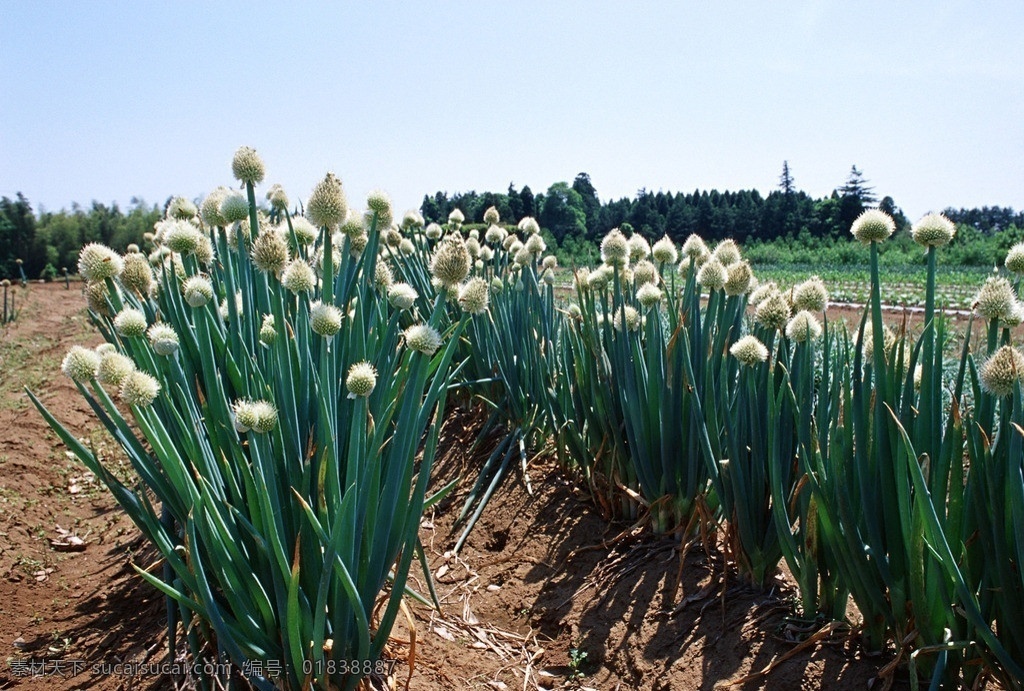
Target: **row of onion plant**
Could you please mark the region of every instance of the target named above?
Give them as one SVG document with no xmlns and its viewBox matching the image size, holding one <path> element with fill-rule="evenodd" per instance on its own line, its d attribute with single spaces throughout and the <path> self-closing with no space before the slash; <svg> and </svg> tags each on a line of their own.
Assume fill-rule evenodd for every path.
<svg viewBox="0 0 1024 691">
<path fill-rule="evenodd" d="M 63 441 L 106 485 L 165 560 L 162 574 L 139 569 L 140 575 L 168 596 L 172 653 L 176 631 L 183 630 L 192 658 L 231 661 L 234 673 L 194 680 L 205 689 L 233 683 L 241 676 L 258 688 L 349 688 L 376 671 L 401 608 L 409 571 L 420 556 L 418 531 L 447 395 L 455 373 L 452 361 L 473 309 L 449 321 L 445 291 L 426 304 L 411 286 L 393 287 L 381 239 L 392 226 L 390 201 L 381 193 L 370 194 L 365 214 L 349 210 L 340 179 L 328 173 L 309 195 L 304 216 L 291 216 L 286 195 L 278 185 L 268 189 L 271 214 L 258 209 L 254 189 L 264 178 L 264 164 L 252 149 L 241 148 L 232 163 L 244 193 L 219 188 L 200 205 L 176 198 L 149 239 L 153 250 L 148 257 L 135 248 L 123 257 L 98 244 L 83 247 L 79 262 L 96 322 L 107 342 L 95 350 L 73 347 L 62 364 L 100 420 L 122 446 L 140 481 L 124 485 L 88 447 L 69 433 L 34 395 L 32 399 Z M 450 267 L 464 260 L 458 248 L 449 255 L 438 249 L 433 277 L 453 289 L 462 278 Z"/>
</svg>

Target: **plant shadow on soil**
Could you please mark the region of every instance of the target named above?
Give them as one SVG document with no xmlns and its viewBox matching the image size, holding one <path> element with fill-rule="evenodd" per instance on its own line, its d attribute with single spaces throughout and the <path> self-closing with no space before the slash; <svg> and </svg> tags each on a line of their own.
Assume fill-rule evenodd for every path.
<svg viewBox="0 0 1024 691">
<path fill-rule="evenodd" d="M 432 545 L 432 565 L 440 591 L 451 593 L 442 616 L 417 607 L 417 615 L 428 631 L 420 637 L 413 688 L 501 688 L 712 689 L 775 665 L 768 674 L 735 687 L 746 689 L 865 689 L 889 659 L 858 654 L 855 639 L 841 630 L 792 654 L 802 623 L 792 619 L 795 589 L 780 578 L 770 594 L 738 583 L 717 549 L 690 548 L 681 565 L 679 542 L 621 522 L 607 522 L 584 493 L 547 459 L 531 465 L 532 496 L 521 478 L 510 477 L 489 504 L 457 558 L 450 555 L 459 531 L 451 531 L 465 495 L 447 497 L 427 523 L 421 536 L 425 545 Z M 459 475 L 473 479 L 474 466 L 469 452 L 476 426 L 454 414 L 448 420 L 434 482 L 437 487 Z M 523 639 L 519 651 L 482 643 L 481 631 L 490 628 L 493 639 L 505 632 Z M 434 631 L 441 620 L 450 631 L 473 629 L 477 620 L 476 632 L 462 639 Z M 894 688 L 906 687 L 905 680 L 897 680 Z"/>
<path fill-rule="evenodd" d="M 85 593 L 65 614 L 55 614 L 51 619 L 52 625 L 60 628 L 67 639 L 75 642 L 74 654 L 56 655 L 49 648 L 53 640 L 41 635 L 26 642 L 21 649 L 22 654 L 31 659 L 49 659 L 62 658 L 84 662 L 89 670 L 95 665 L 109 666 L 122 662 L 158 664 L 168 659 L 165 631 L 165 601 L 162 595 L 139 578 L 126 557 L 126 548 L 134 553 L 132 560 L 139 564 L 151 564 L 157 560 L 156 550 L 146 544 L 142 536 L 138 536 L 127 547 L 113 547 L 95 562 L 93 572 L 86 578 L 97 584 L 91 592 Z M 171 689 L 174 685 L 169 678 L 152 675 L 137 676 L 125 675 L 120 681 L 124 688 Z M 105 670 L 94 674 L 88 672 L 67 680 L 66 689 L 95 689 L 102 676 L 117 684 L 118 675 Z M 56 685 L 52 677 L 42 681 L 47 689 Z"/>
</svg>

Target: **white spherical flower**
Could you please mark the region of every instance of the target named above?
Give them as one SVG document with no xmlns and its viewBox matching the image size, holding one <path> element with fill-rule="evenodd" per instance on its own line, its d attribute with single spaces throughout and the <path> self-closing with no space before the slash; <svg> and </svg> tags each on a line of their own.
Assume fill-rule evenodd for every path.
<svg viewBox="0 0 1024 691">
<path fill-rule="evenodd" d="M 639 288 L 642 285 L 650 283 L 657 284 L 660 278 L 657 269 L 653 263 L 647 259 L 641 259 L 633 268 L 633 278 L 635 286 Z"/>
<path fill-rule="evenodd" d="M 288 247 L 281 235 L 275 232 L 266 232 L 260 234 L 251 246 L 250 253 L 253 263 L 258 270 L 275 276 L 283 270 L 289 259 Z"/>
<path fill-rule="evenodd" d="M 895 221 L 889 214 L 877 209 L 868 209 L 859 215 L 852 224 L 851 232 L 857 240 L 864 244 L 868 244 L 885 240 L 891 236 L 895 230 Z"/>
<path fill-rule="evenodd" d="M 124 267 L 120 276 L 121 283 L 130 291 L 135 291 L 142 296 L 148 294 L 153 280 L 153 272 L 146 256 L 137 252 L 129 252 L 124 257 Z"/>
<path fill-rule="evenodd" d="M 269 201 L 272 208 L 277 211 L 284 211 L 289 206 L 289 201 L 286 193 L 283 187 L 279 184 L 273 184 L 268 190 L 265 198 Z"/>
<path fill-rule="evenodd" d="M 608 232 L 602 240 L 600 247 L 601 255 L 603 261 L 608 264 L 619 266 L 624 266 L 627 262 L 629 255 L 629 246 L 628 241 L 619 229 L 615 228 Z"/>
<path fill-rule="evenodd" d="M 418 297 L 418 293 L 412 286 L 407 283 L 393 283 L 388 289 L 388 298 L 389 302 L 395 309 L 404 310 L 408 310 L 413 307 Z"/>
<path fill-rule="evenodd" d="M 131 307 L 127 307 L 117 314 L 113 321 L 113 325 L 116 332 L 121 336 L 126 338 L 139 337 L 144 335 L 148 327 L 147 321 L 145 315 L 140 311 Z"/>
<path fill-rule="evenodd" d="M 815 275 L 794 287 L 793 292 L 793 305 L 796 310 L 804 310 L 814 312 L 822 312 L 828 307 L 829 297 L 827 289 L 821 278 Z"/>
<path fill-rule="evenodd" d="M 235 423 L 235 427 L 238 432 L 243 433 L 251 431 L 255 433 L 267 433 L 273 430 L 277 423 L 278 415 L 275 406 L 266 400 L 238 400 L 233 405 L 233 411 Z"/>
<path fill-rule="evenodd" d="M 750 293 L 748 300 L 749 304 L 756 307 L 770 295 L 775 292 L 779 292 L 777 285 L 774 281 L 769 281 L 759 285 Z"/>
<path fill-rule="evenodd" d="M 649 243 L 643 236 L 638 233 L 634 233 L 628 240 L 629 256 L 631 262 L 636 262 L 642 259 L 649 257 L 651 253 L 651 248 Z"/>
<path fill-rule="evenodd" d="M 999 348 L 982 366 L 979 372 L 979 378 L 983 389 L 994 396 L 1003 397 L 1012 394 L 1016 383 L 1024 381 L 1024 354 L 1012 347 L 1007 345 Z"/>
<path fill-rule="evenodd" d="M 519 230 L 528 235 L 536 234 L 540 232 L 540 228 L 539 224 L 535 218 L 531 216 L 528 216 L 521 219 L 517 227 Z"/>
<path fill-rule="evenodd" d="M 339 233 L 345 236 L 354 237 L 360 235 L 365 235 L 367 232 L 367 227 L 364 223 L 364 215 L 354 209 L 350 208 L 347 213 L 346 219 L 338 228 Z M 331 237 L 336 237 L 336 233 Z"/>
<path fill-rule="evenodd" d="M 161 390 L 161 384 L 153 377 L 143 371 L 135 370 L 125 376 L 122 382 L 119 394 L 121 399 L 130 406 L 145 407 L 151 405 Z"/>
<path fill-rule="evenodd" d="M 365 232 L 358 234 L 350 235 L 349 240 L 350 256 L 356 259 L 360 258 L 363 252 L 368 245 L 369 239 L 367 234 Z M 334 263 L 335 274 L 337 274 L 340 264 L 340 259 Z"/>
<path fill-rule="evenodd" d="M 674 265 L 678 260 L 678 252 L 672 240 L 666 235 L 654 244 L 652 251 L 652 255 L 655 261 L 663 265 Z"/>
<path fill-rule="evenodd" d="M 414 229 L 424 227 L 424 220 L 422 215 L 416 210 L 409 210 L 404 214 L 402 222 L 402 228 L 408 231 Z"/>
<path fill-rule="evenodd" d="M 801 310 L 789 321 L 786 327 L 786 336 L 791 340 L 797 343 L 815 340 L 821 336 L 822 328 L 820 324 L 811 312 L 805 310 Z"/>
<path fill-rule="evenodd" d="M 603 264 L 586 275 L 586 281 L 588 288 L 595 290 L 601 290 L 607 287 L 614 273 L 614 269 L 607 264 Z"/>
<path fill-rule="evenodd" d="M 448 220 L 450 225 L 457 229 L 464 223 L 465 217 L 463 213 L 460 209 L 457 208 L 449 213 Z"/>
<path fill-rule="evenodd" d="M 755 322 L 763 327 L 774 330 L 784 329 L 790 318 L 791 306 L 786 295 L 778 291 L 773 291 L 757 305 L 754 317 Z"/>
<path fill-rule="evenodd" d="M 412 256 L 415 252 L 415 246 L 412 240 L 408 238 L 403 238 L 399 244 L 398 248 L 400 253 L 404 256 Z"/>
<path fill-rule="evenodd" d="M 236 191 L 231 191 L 222 198 L 219 211 L 219 215 L 224 222 L 223 226 L 248 219 L 249 215 L 249 205 L 245 196 Z"/>
<path fill-rule="evenodd" d="M 78 264 L 79 273 L 89 282 L 101 282 L 108 278 L 115 278 L 120 275 L 124 267 L 122 257 L 105 245 L 98 243 L 91 243 L 84 246 L 80 252 Z"/>
<path fill-rule="evenodd" d="M 489 302 L 489 286 L 485 279 L 478 277 L 474 277 L 460 287 L 458 300 L 464 311 L 474 315 L 482 313 L 487 310 Z"/>
<path fill-rule="evenodd" d="M 682 249 L 684 255 L 695 262 L 701 260 L 710 254 L 706 244 L 702 238 L 695 234 L 691 234 L 684 243 Z"/>
<path fill-rule="evenodd" d="M 441 347 L 441 335 L 432 327 L 425 324 L 417 324 L 407 328 L 403 334 L 408 347 L 413 350 L 431 356 Z"/>
<path fill-rule="evenodd" d="M 327 338 L 331 338 L 338 333 L 341 327 L 342 314 L 339 308 L 334 305 L 322 303 L 321 301 L 315 301 L 310 305 L 309 314 L 310 322 L 312 330 L 319 335 Z"/>
<path fill-rule="evenodd" d="M 494 206 L 490 206 L 484 213 L 483 218 L 484 223 L 490 225 L 494 225 L 498 223 L 500 219 L 499 211 Z"/>
<path fill-rule="evenodd" d="M 182 287 L 186 302 L 192 307 L 196 308 L 201 307 L 208 303 L 213 297 L 213 287 L 210 279 L 205 276 L 200 275 L 196 275 L 188 278 L 184 283 Z"/>
<path fill-rule="evenodd" d="M 1019 276 L 1024 275 L 1024 242 L 1016 244 L 1010 248 L 1005 260 L 1005 267 L 1011 272 Z"/>
<path fill-rule="evenodd" d="M 196 260 L 201 266 L 210 266 L 213 260 L 214 252 L 212 241 L 204 233 L 200 232 L 198 236 L 198 241 L 193 253 Z"/>
<path fill-rule="evenodd" d="M 185 197 L 176 196 L 169 203 L 166 212 L 166 217 L 175 219 L 188 220 L 196 217 L 198 212 L 196 205 Z"/>
<path fill-rule="evenodd" d="M 211 228 L 226 226 L 227 222 L 220 212 L 222 202 L 227 195 L 230 194 L 230 190 L 226 187 L 221 186 L 214 189 L 203 201 L 201 205 L 201 216 L 204 223 Z"/>
<path fill-rule="evenodd" d="M 741 260 L 741 254 L 738 246 L 732 239 L 725 239 L 718 244 L 712 254 L 712 256 L 718 259 L 724 266 L 728 267 Z"/>
<path fill-rule="evenodd" d="M 727 274 L 727 278 L 723 288 L 728 296 L 739 296 L 747 293 L 755 280 L 749 263 L 745 261 L 736 261 L 728 266 L 726 270 Z"/>
<path fill-rule="evenodd" d="M 471 260 L 463 238 L 460 233 L 452 233 L 445 237 L 436 250 L 431 261 L 430 269 L 433 276 L 446 288 L 455 288 L 469 275 Z"/>
<path fill-rule="evenodd" d="M 179 339 L 177 334 L 172 327 L 163 323 L 155 323 L 147 330 L 147 335 L 154 350 L 158 355 L 165 356 L 173 355 L 179 349 Z"/>
<path fill-rule="evenodd" d="M 236 431 L 243 434 L 251 430 L 257 423 L 257 413 L 255 407 L 255 402 L 247 399 L 235 401 L 232 407 L 233 418 Z"/>
<path fill-rule="evenodd" d="M 250 147 L 242 146 L 235 152 L 232 163 L 232 171 L 236 179 L 248 184 L 255 185 L 263 180 L 265 173 L 265 167 L 262 160 L 255 150 Z"/>
<path fill-rule="evenodd" d="M 89 309 L 96 313 L 105 317 L 113 317 L 111 308 L 110 293 L 105 282 L 86 283 L 86 292 L 87 302 Z M 113 291 L 120 296 L 120 289 L 115 285 Z"/>
<path fill-rule="evenodd" d="M 727 270 L 717 257 L 713 256 L 702 265 L 697 275 L 697 281 L 711 292 L 722 289 L 726 283 L 727 277 Z"/>
<path fill-rule="evenodd" d="M 275 406 L 269 402 L 264 400 L 258 400 L 254 402 L 254 406 L 256 417 L 255 425 L 252 427 L 252 431 L 258 433 L 267 433 L 273 430 L 277 424 L 278 418 L 278 414 Z"/>
<path fill-rule="evenodd" d="M 394 281 L 393 273 L 390 267 L 383 261 L 378 261 L 375 266 L 375 275 L 374 282 L 377 290 L 386 293 L 388 289 Z"/>
<path fill-rule="evenodd" d="M 937 247 L 947 245 L 953 238 L 956 231 L 955 224 L 942 214 L 930 213 L 923 217 L 912 226 L 911 231 L 913 239 L 919 244 L 928 247 Z"/>
<path fill-rule="evenodd" d="M 443 231 L 440 225 L 436 223 L 431 223 L 426 228 L 424 232 L 425 236 L 430 240 L 435 241 L 441 238 Z"/>
<path fill-rule="evenodd" d="M 558 264 L 557 258 L 553 255 L 548 255 L 543 258 L 542 263 L 542 268 L 546 270 L 550 269 L 553 270 L 557 268 Z"/>
<path fill-rule="evenodd" d="M 532 264 L 535 256 L 524 246 L 521 246 L 515 254 L 514 261 L 518 267 L 523 267 Z"/>
<path fill-rule="evenodd" d="M 507 231 L 497 225 L 490 225 L 485 232 L 484 238 L 486 242 L 492 245 L 498 245 L 502 243 L 508 235 Z"/>
<path fill-rule="evenodd" d="M 393 219 L 393 212 L 391 199 L 387 193 L 381 190 L 374 190 L 369 193 L 367 200 L 368 213 L 376 213 L 378 229 L 388 228 L 392 225 Z"/>
<path fill-rule="evenodd" d="M 65 375 L 78 382 L 87 382 L 96 376 L 100 363 L 100 356 L 93 350 L 77 345 L 71 348 L 62 361 L 61 370 Z"/>
<path fill-rule="evenodd" d="M 990 320 L 1005 320 L 1010 317 L 1017 301 L 1016 293 L 1007 279 L 1000 277 L 992 277 L 987 280 L 976 297 L 975 306 L 978 313 Z"/>
<path fill-rule="evenodd" d="M 1003 319 L 1003 325 L 1011 329 L 1015 328 L 1024 322 L 1024 304 L 1017 300 L 1009 315 Z"/>
<path fill-rule="evenodd" d="M 263 319 L 258 337 L 261 344 L 268 346 L 272 345 L 276 340 L 278 334 L 275 328 L 274 315 L 266 314 Z"/>
<path fill-rule="evenodd" d="M 341 180 L 329 171 L 324 178 L 314 187 L 307 204 L 306 215 L 314 225 L 331 229 L 345 222 L 348 216 L 348 207 Z"/>
<path fill-rule="evenodd" d="M 97 376 L 98 380 L 106 385 L 119 389 L 126 377 L 136 369 L 135 364 L 132 359 L 120 353 L 114 351 L 101 353 Z"/>
<path fill-rule="evenodd" d="M 531 254 L 536 257 L 542 254 L 546 250 L 547 246 L 543 238 L 540 234 L 531 234 L 524 245 L 525 249 Z"/>
<path fill-rule="evenodd" d="M 286 265 L 282 273 L 281 278 L 282 285 L 288 290 L 294 293 L 310 292 L 314 289 L 316 282 L 316 275 L 312 267 L 306 262 L 300 259 L 294 259 Z"/>
<path fill-rule="evenodd" d="M 730 347 L 729 351 L 744 366 L 753 366 L 759 363 L 766 361 L 768 354 L 767 348 L 759 339 L 752 335 L 748 335 L 739 339 Z"/>
<path fill-rule="evenodd" d="M 292 229 L 294 232 L 297 243 L 301 246 L 309 246 L 316 242 L 319 232 L 317 228 L 304 216 L 297 216 L 292 219 Z"/>
<path fill-rule="evenodd" d="M 622 330 L 624 319 L 625 327 L 630 331 L 636 331 L 640 328 L 642 321 L 640 313 L 633 307 L 628 305 L 621 308 L 616 308 L 613 319 L 613 326 L 615 330 L 620 331 Z"/>
<path fill-rule="evenodd" d="M 348 389 L 350 398 L 367 397 L 371 394 L 376 385 L 378 373 L 374 366 L 368 362 L 364 361 L 352 365 L 349 369 L 346 379 L 346 388 Z"/>
<path fill-rule="evenodd" d="M 646 308 L 650 308 L 660 303 L 664 295 L 661 289 L 651 282 L 646 282 L 637 291 L 636 296 L 638 301 Z"/>
</svg>

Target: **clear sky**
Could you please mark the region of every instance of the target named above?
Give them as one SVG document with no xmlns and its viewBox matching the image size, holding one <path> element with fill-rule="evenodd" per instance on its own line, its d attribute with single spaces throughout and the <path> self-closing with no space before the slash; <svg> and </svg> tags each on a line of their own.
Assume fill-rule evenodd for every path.
<svg viewBox="0 0 1024 691">
<path fill-rule="evenodd" d="M 355 207 L 376 187 L 390 192 L 398 212 L 419 206 L 424 192 L 505 190 L 510 182 L 540 192 L 585 170 L 603 200 L 634 196 L 638 189 L 674 191 L 756 188 L 766 193 L 776 186 L 785 159 L 799 188 L 818 198 L 843 183 L 855 163 L 880 195 L 891 195 L 911 219 L 948 206 L 1024 205 L 1024 2 L 759 2 L 550 2 L 143 2 L 0 0 L 0 196 L 23 192 L 34 205 L 54 209 L 93 201 L 127 203 L 135 195 L 160 204 L 170 195 L 201 196 L 218 184 L 234 184 L 229 163 L 238 145 L 254 146 L 267 163 L 267 184 L 281 182 L 293 200 L 305 197 L 328 169 L 339 174 Z"/>
</svg>

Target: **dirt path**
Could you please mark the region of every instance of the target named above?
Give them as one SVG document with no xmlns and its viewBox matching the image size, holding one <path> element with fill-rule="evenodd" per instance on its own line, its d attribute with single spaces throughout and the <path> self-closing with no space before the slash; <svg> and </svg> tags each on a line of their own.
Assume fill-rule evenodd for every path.
<svg viewBox="0 0 1024 691">
<path fill-rule="evenodd" d="M 59 363 L 71 344 L 97 345 L 102 339 L 88 323 L 84 298 L 74 284 L 69 292 L 62 284 L 32 285 L 17 296 L 23 311 L 14 323 L 0 330 L 0 647 L 5 662 L 0 669 L 0 688 L 151 688 L 160 677 L 133 677 L 117 674 L 90 674 L 92 664 L 148 660 L 163 656 L 162 603 L 151 588 L 141 583 L 129 566 L 134 555 L 145 565 L 137 532 L 107 492 L 73 458 L 69 458 L 23 391 L 25 385 L 33 389 L 50 409 L 75 435 L 92 442 L 97 451 L 117 463 L 114 442 L 102 432 L 73 383 L 59 372 Z M 42 659 L 65 660 L 64 673 L 79 665 L 85 671 L 73 677 L 50 674 L 40 679 L 24 675 L 31 670 L 28 661 Z M 84 540 L 84 551 L 62 551 L 70 548 L 52 546 L 51 541 L 73 543 L 69 535 Z"/>
</svg>

